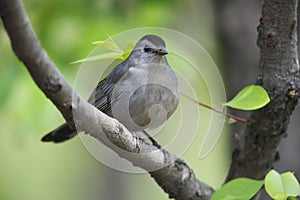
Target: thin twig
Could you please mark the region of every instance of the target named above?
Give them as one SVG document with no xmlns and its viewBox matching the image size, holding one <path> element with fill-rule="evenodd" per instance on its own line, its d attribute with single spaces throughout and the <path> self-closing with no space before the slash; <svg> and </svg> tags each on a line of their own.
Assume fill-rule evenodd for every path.
<svg viewBox="0 0 300 200">
<path fill-rule="evenodd" d="M 246 119 L 235 116 L 231 114 L 227 113 L 222 110 L 214 108 L 208 105 L 198 101 L 190 97 L 189 96 L 182 93 L 181 94 L 181 95 L 187 98 L 201 106 L 211 110 L 215 112 L 223 115 L 238 122 L 246 124 L 249 122 Z"/>
</svg>

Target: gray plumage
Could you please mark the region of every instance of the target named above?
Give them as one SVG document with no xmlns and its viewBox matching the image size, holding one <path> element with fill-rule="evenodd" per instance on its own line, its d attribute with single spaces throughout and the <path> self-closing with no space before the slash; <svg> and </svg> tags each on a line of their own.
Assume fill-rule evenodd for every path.
<svg viewBox="0 0 300 200">
<path fill-rule="evenodd" d="M 165 56 L 167 54 L 165 42 L 160 37 L 153 35 L 146 35 L 140 39 L 127 59 L 114 68 L 108 76 L 98 83 L 88 101 L 100 110 L 108 115 L 117 119 L 127 127 L 131 131 L 141 131 L 147 128 L 154 128 L 164 123 L 173 113 L 177 107 L 179 102 L 179 95 L 178 82 L 175 74 L 169 65 Z M 76 130 L 71 128 L 65 123 L 53 131 L 43 137 L 42 141 L 62 142 L 71 138 L 77 134 Z"/>
</svg>

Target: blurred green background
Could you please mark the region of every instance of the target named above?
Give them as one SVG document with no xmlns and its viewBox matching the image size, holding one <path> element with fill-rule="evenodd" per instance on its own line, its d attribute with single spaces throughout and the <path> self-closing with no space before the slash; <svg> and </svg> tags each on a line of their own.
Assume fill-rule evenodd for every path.
<svg viewBox="0 0 300 200">
<path fill-rule="evenodd" d="M 167 195 L 156 184 L 148 174 L 127 174 L 110 169 L 93 158 L 82 145 L 78 137 L 62 144 L 47 144 L 40 142 L 40 138 L 46 133 L 64 121 L 59 112 L 35 85 L 22 63 L 21 64 L 11 50 L 8 38 L 1 23 L 0 28 L 0 122 L 1 126 L 0 143 L 0 199 L 11 200 L 29 199 L 33 200 L 44 199 L 70 200 L 123 199 L 168 199 Z M 153 26 L 173 29 L 188 35 L 198 41 L 209 53 L 218 64 L 218 46 L 215 32 L 214 13 L 211 1 L 207 0 L 170 0 L 166 1 L 152 0 L 49 0 L 43 1 L 27 0 L 24 3 L 37 36 L 45 49 L 70 83 L 74 82 L 78 68 L 68 63 L 86 57 L 93 47 L 91 42 L 108 38 L 106 34 L 113 35 L 132 28 Z M 194 170 L 198 178 L 217 189 L 225 178 L 229 165 L 229 157 L 228 136 L 225 132 L 209 156 L 202 160 L 198 158 L 199 148 L 182 157 Z"/>
</svg>

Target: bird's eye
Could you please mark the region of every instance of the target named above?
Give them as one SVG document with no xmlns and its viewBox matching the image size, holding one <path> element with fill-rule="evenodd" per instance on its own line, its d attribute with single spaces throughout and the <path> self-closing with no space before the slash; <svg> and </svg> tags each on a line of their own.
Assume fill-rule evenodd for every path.
<svg viewBox="0 0 300 200">
<path fill-rule="evenodd" d="M 153 50 L 153 49 L 149 47 L 145 47 L 144 50 L 146 52 L 152 52 Z"/>
</svg>

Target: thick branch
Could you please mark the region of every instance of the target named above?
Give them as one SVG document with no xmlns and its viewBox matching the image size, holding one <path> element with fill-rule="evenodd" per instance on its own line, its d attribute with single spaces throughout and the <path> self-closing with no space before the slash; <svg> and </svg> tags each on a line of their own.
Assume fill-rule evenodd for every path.
<svg viewBox="0 0 300 200">
<path fill-rule="evenodd" d="M 0 12 L 3 23 L 10 38 L 14 52 L 25 65 L 36 83 L 49 99 L 53 102 L 63 115 L 67 122 L 72 126 L 76 125 L 76 129 L 84 131 L 101 141 L 111 148 L 121 156 L 129 160 L 135 165 L 147 170 L 156 181 L 171 198 L 182 199 L 209 199 L 213 191 L 212 188 L 197 180 L 192 170 L 186 163 L 175 156 L 164 150 L 160 150 L 138 138 L 135 134 L 130 132 L 121 124 L 118 121 L 107 116 L 88 103 L 79 96 L 66 81 L 45 52 L 36 38 L 26 14 L 21 3 L 17 0 L 0 0 Z"/>
<path fill-rule="evenodd" d="M 300 81 L 299 74 L 299 68 L 297 50 L 296 18 L 297 8 L 297 0 L 265 0 L 263 2 L 262 15 L 258 29 L 258 36 L 257 43 L 261 51 L 259 65 L 259 74 L 257 80 L 257 84 L 261 85 L 268 91 L 271 101 L 267 106 L 252 113 L 249 119 L 249 124 L 245 128 L 237 137 L 237 144 L 233 153 L 233 160 L 230 172 L 228 176 L 228 180 L 238 177 L 249 177 L 259 179 L 263 178 L 267 171 L 271 169 L 274 162 L 279 158 L 278 147 L 282 138 L 286 136 L 286 132 L 292 112 L 297 104 L 299 96 L 299 85 Z"/>
</svg>

